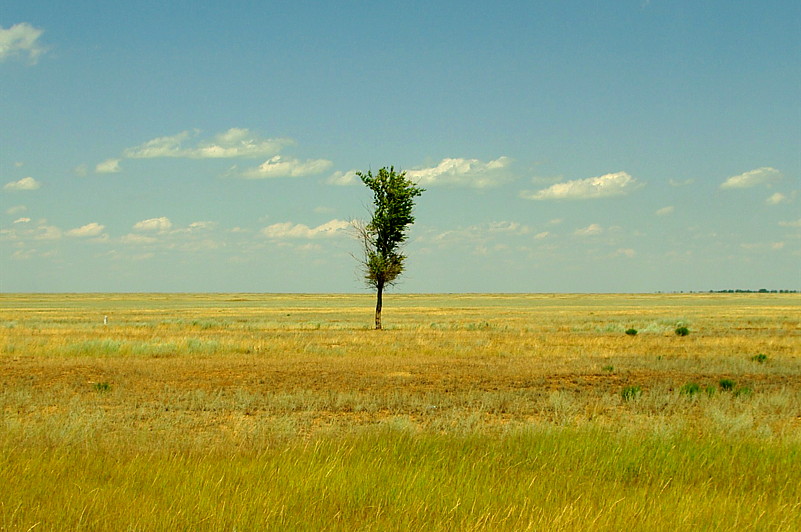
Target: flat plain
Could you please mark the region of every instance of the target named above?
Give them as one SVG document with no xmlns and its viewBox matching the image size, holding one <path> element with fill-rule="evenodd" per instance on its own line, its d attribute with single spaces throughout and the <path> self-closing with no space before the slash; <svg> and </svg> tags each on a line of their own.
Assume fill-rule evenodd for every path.
<svg viewBox="0 0 801 532">
<path fill-rule="evenodd" d="M 371 295 L 237 294 L 1 294 L 0 309 L 0 528 L 9 530 L 54 529 L 160 530 L 165 529 L 451 529 L 601 529 L 673 530 L 688 527 L 797 531 L 801 526 L 801 299 L 798 294 L 664 294 L 636 295 L 502 294 L 386 295 L 383 332 L 371 330 L 373 300 Z"/>
</svg>

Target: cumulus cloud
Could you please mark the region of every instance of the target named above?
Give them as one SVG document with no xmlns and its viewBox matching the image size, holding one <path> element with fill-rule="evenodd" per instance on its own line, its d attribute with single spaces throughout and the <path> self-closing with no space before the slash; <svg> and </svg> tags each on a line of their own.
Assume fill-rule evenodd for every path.
<svg viewBox="0 0 801 532">
<path fill-rule="evenodd" d="M 46 50 L 38 41 L 43 32 L 42 29 L 36 28 L 27 23 L 21 23 L 13 25 L 8 29 L 0 27 L 0 62 L 13 58 L 21 57 L 26 58 L 31 64 L 35 64 L 39 58 Z"/>
<path fill-rule="evenodd" d="M 491 233 L 505 233 L 522 235 L 530 232 L 530 228 L 527 226 L 518 222 L 504 221 L 497 222 L 490 222 L 488 226 L 488 231 Z"/>
<path fill-rule="evenodd" d="M 103 174 L 108 173 L 117 173 L 121 171 L 120 164 L 121 160 L 117 158 L 111 158 L 96 165 L 95 172 Z"/>
<path fill-rule="evenodd" d="M 172 226 L 171 221 L 166 217 L 161 217 L 157 218 L 154 218 L 143 220 L 134 224 L 133 229 L 140 231 L 157 231 L 161 232 L 169 230 Z"/>
<path fill-rule="evenodd" d="M 597 235 L 603 232 L 602 227 L 598 224 L 593 223 L 586 227 L 577 229 L 574 233 L 574 235 L 579 236 L 592 236 Z"/>
<path fill-rule="evenodd" d="M 348 222 L 336 219 L 332 220 L 313 228 L 303 224 L 295 224 L 291 222 L 276 223 L 262 229 L 261 234 L 272 239 L 306 239 L 336 236 L 350 227 Z"/>
<path fill-rule="evenodd" d="M 502 156 L 497 159 L 487 162 L 483 162 L 477 159 L 451 158 L 446 158 L 433 167 L 418 169 L 407 170 L 407 178 L 421 186 L 435 186 L 442 185 L 461 186 L 481 189 L 493 187 L 507 182 L 512 178 L 506 170 L 512 161 L 509 157 Z"/>
<path fill-rule="evenodd" d="M 351 170 L 346 172 L 338 171 L 331 175 L 326 181 L 326 183 L 334 185 L 344 186 L 356 184 L 360 182 L 359 178 L 356 174 L 357 170 Z"/>
<path fill-rule="evenodd" d="M 547 238 L 549 235 L 550 237 L 550 232 L 546 231 L 542 231 L 544 232 L 540 232 L 535 235 L 534 236 L 535 239 L 539 240 Z"/>
<path fill-rule="evenodd" d="M 232 175 L 237 175 L 249 179 L 260 179 L 286 177 L 302 177 L 321 173 L 328 169 L 332 164 L 332 162 L 324 159 L 315 159 L 304 161 L 288 158 L 284 158 L 280 155 L 276 155 L 257 167 L 248 169 L 238 174 L 234 172 Z"/>
<path fill-rule="evenodd" d="M 524 191 L 520 193 L 521 198 L 534 200 L 591 199 L 625 195 L 642 186 L 637 180 L 625 172 L 618 172 L 590 178 L 570 181 L 555 184 L 549 187 L 535 192 L 531 191 Z"/>
<path fill-rule="evenodd" d="M 66 234 L 67 236 L 76 237 L 90 237 L 99 236 L 102 232 L 106 226 L 97 223 L 93 222 L 83 226 L 67 231 Z"/>
<path fill-rule="evenodd" d="M 30 218 L 26 217 L 22 217 L 13 221 L 13 224 L 25 223 L 29 223 L 31 220 Z"/>
<path fill-rule="evenodd" d="M 657 210 L 655 213 L 658 216 L 665 216 L 673 213 L 675 209 L 674 206 L 667 206 Z"/>
<path fill-rule="evenodd" d="M 293 144 L 291 140 L 283 138 L 264 139 L 244 128 L 232 128 L 227 131 L 219 134 L 209 141 L 202 141 L 189 146 L 187 141 L 196 136 L 199 132 L 184 131 L 176 135 L 156 138 L 135 147 L 129 148 L 124 151 L 124 156 L 128 158 L 157 158 L 164 157 L 202 159 L 211 158 L 251 158 L 275 155 L 288 145 Z"/>
<path fill-rule="evenodd" d="M 781 193 L 777 192 L 772 195 L 766 199 L 765 203 L 769 205 L 776 205 L 788 202 L 789 198 L 785 195 Z"/>
<path fill-rule="evenodd" d="M 774 168 L 770 167 L 761 167 L 735 176 L 729 177 L 725 182 L 720 185 L 721 189 L 749 188 L 763 184 L 768 184 L 780 180 L 782 176 L 781 172 Z"/>
<path fill-rule="evenodd" d="M 123 244 L 136 245 L 151 244 L 157 242 L 157 239 L 153 237 L 137 234 L 130 233 L 120 238 L 120 240 Z"/>
<path fill-rule="evenodd" d="M 41 183 L 36 180 L 32 177 L 26 177 L 17 181 L 11 182 L 4 185 L 4 189 L 9 190 L 35 190 L 41 188 Z"/>
<path fill-rule="evenodd" d="M 434 167 L 410 169 L 405 172 L 408 179 L 420 186 L 435 186 L 444 185 L 468 187 L 481 189 L 497 186 L 511 180 L 511 176 L 507 169 L 513 160 L 503 155 L 497 159 L 487 162 L 483 162 L 477 159 L 451 158 L 445 158 Z M 337 171 L 325 181 L 333 185 L 351 185 L 360 183 L 360 179 L 356 174 L 357 170 L 350 170 L 346 172 Z"/>
</svg>

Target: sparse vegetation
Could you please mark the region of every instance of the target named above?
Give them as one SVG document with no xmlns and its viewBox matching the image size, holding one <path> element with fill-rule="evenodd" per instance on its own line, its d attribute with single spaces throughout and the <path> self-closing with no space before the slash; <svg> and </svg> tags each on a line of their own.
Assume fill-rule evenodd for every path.
<svg viewBox="0 0 801 532">
<path fill-rule="evenodd" d="M 689 335 L 690 331 L 689 330 L 686 326 L 680 326 L 675 329 L 675 334 L 679 336 L 685 336 Z"/>
<path fill-rule="evenodd" d="M 760 353 L 761 354 L 754 355 L 752 358 L 753 361 L 758 363 L 761 364 L 765 363 L 768 359 L 767 355 Z"/>
<path fill-rule="evenodd" d="M 111 390 L 111 385 L 107 382 L 98 382 L 94 383 L 93 388 L 99 393 L 105 393 Z"/>
<path fill-rule="evenodd" d="M 699 393 L 701 389 L 700 385 L 694 382 L 689 382 L 682 385 L 679 390 L 680 394 L 685 396 L 692 397 Z"/>
<path fill-rule="evenodd" d="M 732 380 L 730 379 L 724 378 L 719 381 L 719 386 L 722 391 L 732 391 L 734 388 L 736 383 Z"/>
<path fill-rule="evenodd" d="M 379 336 L 368 328 L 370 295 L 3 295 L 0 300 L 0 329 L 0 529 L 426 529 L 654 529 L 654 523 L 688 522 L 699 528 L 715 528 L 733 516 L 759 530 L 801 529 L 801 515 L 794 510 L 801 499 L 801 390 L 788 384 L 801 378 L 798 295 L 664 295 L 642 296 L 503 295 L 395 296 L 392 327 Z M 669 340 L 677 318 L 704 332 L 689 342 Z M 649 327 L 634 343 L 621 333 L 623 324 L 641 321 Z M 770 353 L 770 364 L 750 363 L 754 353 Z M 715 393 L 726 379 L 731 381 L 730 393 Z"/>
<path fill-rule="evenodd" d="M 637 385 L 633 385 L 631 386 L 627 386 L 622 389 L 621 394 L 621 398 L 625 401 L 629 401 L 638 398 L 642 393 L 641 387 Z"/>
</svg>

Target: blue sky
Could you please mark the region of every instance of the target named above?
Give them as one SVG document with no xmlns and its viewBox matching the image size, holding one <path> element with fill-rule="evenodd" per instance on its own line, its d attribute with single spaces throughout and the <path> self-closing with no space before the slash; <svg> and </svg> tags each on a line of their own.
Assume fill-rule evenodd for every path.
<svg viewBox="0 0 801 532">
<path fill-rule="evenodd" d="M 738 2 L 725 1 L 357 2 L 38 2 L 10 0 L 0 12 L 0 282 L 1 291 L 194 291 L 351 292 L 363 290 L 352 254 L 360 250 L 346 227 L 349 220 L 367 217 L 372 197 L 353 172 L 393 165 L 424 186 L 407 247 L 407 270 L 397 290 L 412 292 L 640 292 L 748 288 L 801 289 L 801 3 L 794 1 Z"/>
</svg>

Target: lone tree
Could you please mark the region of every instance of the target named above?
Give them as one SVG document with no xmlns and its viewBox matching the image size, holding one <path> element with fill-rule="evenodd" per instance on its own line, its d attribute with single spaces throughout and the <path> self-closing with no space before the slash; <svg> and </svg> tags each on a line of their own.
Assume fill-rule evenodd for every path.
<svg viewBox="0 0 801 532">
<path fill-rule="evenodd" d="M 374 208 L 370 222 L 366 224 L 360 223 L 355 224 L 358 236 L 362 242 L 364 255 L 360 261 L 367 285 L 376 290 L 377 296 L 375 315 L 375 329 L 381 329 L 382 296 L 385 287 L 393 285 L 404 270 L 405 255 L 401 253 L 403 244 L 407 238 L 406 231 L 413 222 L 414 198 L 420 196 L 424 190 L 407 179 L 405 172 L 397 172 L 393 166 L 381 168 L 375 176 L 371 171 L 357 173 L 364 184 L 374 192 Z"/>
</svg>

